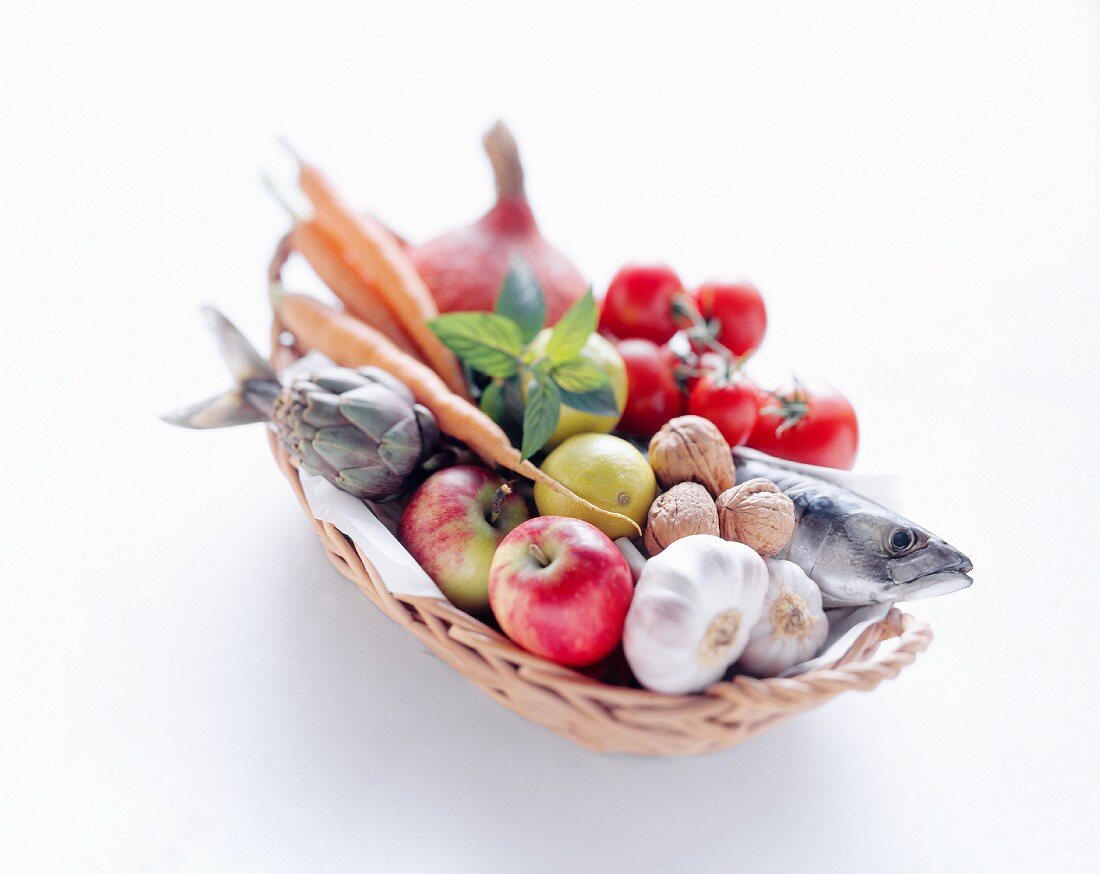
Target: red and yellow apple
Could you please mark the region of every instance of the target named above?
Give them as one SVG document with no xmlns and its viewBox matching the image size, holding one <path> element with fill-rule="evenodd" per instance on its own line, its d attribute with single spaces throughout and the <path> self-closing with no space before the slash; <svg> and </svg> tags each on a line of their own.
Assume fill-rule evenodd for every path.
<svg viewBox="0 0 1100 874">
<path fill-rule="evenodd" d="M 493 613 L 508 637 L 524 649 L 565 666 L 587 666 L 607 656 L 621 640 L 625 617 L 633 595 L 632 577 L 627 563 L 612 541 L 594 526 L 582 520 L 556 516 L 541 516 L 520 524 L 499 544 L 489 573 L 489 598 Z"/>
<path fill-rule="evenodd" d="M 451 602 L 462 609 L 473 612 L 483 610 L 488 606 L 488 584 L 490 565 L 498 545 L 507 534 L 530 517 L 523 497 L 508 489 L 501 478 L 486 468 L 470 465 L 460 465 L 434 473 L 414 493 L 403 513 L 399 529 L 399 538 L 411 555 L 425 570 Z"/>
</svg>

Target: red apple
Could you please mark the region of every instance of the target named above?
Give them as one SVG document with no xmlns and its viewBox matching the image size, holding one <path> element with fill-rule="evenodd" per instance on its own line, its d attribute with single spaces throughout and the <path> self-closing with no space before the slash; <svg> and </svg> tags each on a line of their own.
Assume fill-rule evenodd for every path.
<svg viewBox="0 0 1100 874">
<path fill-rule="evenodd" d="M 625 559 L 608 537 L 586 521 L 565 517 L 541 516 L 523 523 L 502 540 L 493 559 L 489 577 L 489 599 L 494 614 L 507 636 L 524 649 L 562 665 L 587 666 L 607 656 L 621 640 L 625 617 L 633 595 L 632 577 Z"/>
<path fill-rule="evenodd" d="M 522 496 L 505 489 L 503 479 L 487 469 L 470 465 L 461 465 L 436 472 L 427 479 L 412 496 L 401 518 L 399 536 L 402 543 L 453 604 L 467 611 L 484 610 L 488 605 L 488 583 L 490 566 L 495 550 L 505 535 L 528 518 L 529 514 Z"/>
</svg>

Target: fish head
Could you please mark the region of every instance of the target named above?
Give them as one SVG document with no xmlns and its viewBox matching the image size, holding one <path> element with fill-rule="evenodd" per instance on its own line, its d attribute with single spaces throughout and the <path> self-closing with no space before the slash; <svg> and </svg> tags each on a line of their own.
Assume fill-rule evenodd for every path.
<svg viewBox="0 0 1100 874">
<path fill-rule="evenodd" d="M 885 515 L 881 512 L 857 511 L 843 517 L 823 540 L 822 548 L 813 565 L 811 577 L 828 580 L 830 585 L 822 587 L 827 606 L 913 600 L 945 594 L 967 587 L 974 581 L 968 576 L 973 567 L 968 557 L 935 535 L 894 514 Z"/>
<path fill-rule="evenodd" d="M 973 581 L 969 574 L 974 567 L 970 559 L 945 541 L 916 526 L 900 525 L 889 532 L 886 538 L 886 548 L 891 554 L 888 566 L 892 585 L 890 589 L 892 600 L 907 601 L 947 594 L 970 586 Z"/>
</svg>

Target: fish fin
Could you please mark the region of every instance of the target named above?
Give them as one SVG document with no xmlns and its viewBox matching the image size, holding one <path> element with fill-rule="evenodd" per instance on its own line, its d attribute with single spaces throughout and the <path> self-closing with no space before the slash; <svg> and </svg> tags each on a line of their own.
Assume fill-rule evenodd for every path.
<svg viewBox="0 0 1100 874">
<path fill-rule="evenodd" d="M 234 324 L 223 314 L 213 306 L 204 305 L 201 310 L 206 325 L 214 336 L 220 353 L 229 370 L 239 384 L 248 381 L 278 381 L 271 366 L 265 361 Z"/>
<path fill-rule="evenodd" d="M 191 405 L 177 409 L 160 417 L 166 423 L 190 429 L 208 429 L 235 426 L 265 421 L 268 416 L 244 402 L 240 390 L 236 388 Z"/>
<path fill-rule="evenodd" d="M 163 421 L 176 426 L 194 429 L 206 429 L 235 426 L 265 421 L 270 418 L 275 397 L 281 385 L 274 371 L 230 320 L 214 307 L 207 305 L 201 308 L 203 318 L 214 337 L 221 356 L 234 377 L 235 385 L 228 391 L 191 405 L 173 411 L 160 417 Z"/>
</svg>

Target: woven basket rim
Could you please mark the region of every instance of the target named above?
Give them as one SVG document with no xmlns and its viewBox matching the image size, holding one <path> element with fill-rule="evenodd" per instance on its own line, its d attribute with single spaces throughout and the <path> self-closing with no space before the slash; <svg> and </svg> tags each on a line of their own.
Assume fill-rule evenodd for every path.
<svg viewBox="0 0 1100 874">
<path fill-rule="evenodd" d="M 268 432 L 271 449 L 337 571 L 357 585 L 377 607 L 417 637 L 429 649 L 502 704 L 584 746 L 599 750 L 648 754 L 692 754 L 727 747 L 741 742 L 791 715 L 818 706 L 850 688 L 869 692 L 884 680 L 894 678 L 932 643 L 931 627 L 893 606 L 885 617 L 866 628 L 836 663 L 789 678 L 754 678 L 743 674 L 715 683 L 696 695 L 672 695 L 639 688 L 611 685 L 522 650 L 501 633 L 441 598 L 390 593 L 376 568 L 338 528 L 313 516 L 302 486 L 295 461 L 272 428 Z M 279 345 L 280 325 L 273 325 L 273 362 L 277 367 L 301 352 Z M 894 647 L 881 647 L 882 642 L 896 638 Z"/>
</svg>

